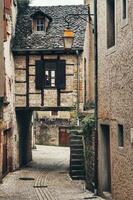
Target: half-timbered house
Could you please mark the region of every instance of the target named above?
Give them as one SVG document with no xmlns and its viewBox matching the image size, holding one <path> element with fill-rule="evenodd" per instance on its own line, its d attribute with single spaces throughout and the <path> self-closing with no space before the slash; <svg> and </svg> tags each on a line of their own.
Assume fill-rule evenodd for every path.
<svg viewBox="0 0 133 200">
<path fill-rule="evenodd" d="M 15 66 L 15 86 L 16 109 L 20 130 L 20 143 L 26 141 L 22 135 L 26 133 L 26 126 L 24 131 L 23 122 L 28 120 L 28 113 L 29 115 L 34 111 L 43 111 L 49 115 L 56 112 L 59 118 L 64 117 L 70 119 L 73 115 L 71 113 L 75 111 L 76 115 L 85 109 L 90 102 L 91 105 L 94 99 L 93 68 L 93 49 L 90 44 L 92 37 L 91 25 L 86 21 L 89 21 L 88 14 L 88 6 L 82 5 L 73 6 L 63 6 L 41 7 L 30 7 L 18 16 L 15 36 L 12 48 L 14 54 Z M 74 40 L 72 48 L 68 50 L 64 48 L 63 39 L 63 32 L 67 25 L 65 19 L 68 15 L 69 25 L 74 32 Z M 22 144 L 22 149 L 23 153 L 28 150 L 24 149 L 26 145 Z M 82 17 L 79 17 L 71 14 L 82 14 Z"/>
</svg>

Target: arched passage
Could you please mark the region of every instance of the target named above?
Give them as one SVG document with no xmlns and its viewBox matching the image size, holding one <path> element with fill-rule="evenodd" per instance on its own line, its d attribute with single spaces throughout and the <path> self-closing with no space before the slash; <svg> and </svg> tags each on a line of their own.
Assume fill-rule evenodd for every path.
<svg viewBox="0 0 133 200">
<path fill-rule="evenodd" d="M 32 111 L 28 111 L 23 110 L 19 111 L 16 111 L 17 123 L 18 127 L 19 139 L 19 162 L 20 166 L 22 166 L 26 164 L 30 161 L 32 160 L 32 153 L 31 149 L 32 149 L 31 147 L 32 135 L 31 120 L 32 116 Z"/>
</svg>

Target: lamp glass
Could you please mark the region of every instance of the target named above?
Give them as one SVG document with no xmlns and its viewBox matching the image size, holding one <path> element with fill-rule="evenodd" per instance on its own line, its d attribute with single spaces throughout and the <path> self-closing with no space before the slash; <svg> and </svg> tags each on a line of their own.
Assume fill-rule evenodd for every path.
<svg viewBox="0 0 133 200">
<path fill-rule="evenodd" d="M 73 44 L 74 38 L 74 34 L 72 30 L 70 29 L 65 29 L 64 32 L 63 40 L 64 42 L 64 48 L 69 49 L 71 49 Z"/>
<path fill-rule="evenodd" d="M 74 38 L 72 37 L 64 37 L 64 48 L 69 49 L 73 48 L 72 47 Z"/>
</svg>

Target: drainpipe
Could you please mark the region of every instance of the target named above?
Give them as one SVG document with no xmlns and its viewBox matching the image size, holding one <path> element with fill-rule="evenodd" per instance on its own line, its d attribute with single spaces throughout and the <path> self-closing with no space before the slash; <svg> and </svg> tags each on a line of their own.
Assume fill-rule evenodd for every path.
<svg viewBox="0 0 133 200">
<path fill-rule="evenodd" d="M 80 87 L 79 89 L 80 85 L 79 86 L 80 83 L 79 70 L 80 65 L 79 60 L 79 52 L 80 51 L 76 50 L 77 60 L 77 102 L 76 109 L 76 113 L 77 117 L 76 115 L 77 119 L 77 126 L 81 125 L 80 124 L 79 119 L 79 93 L 80 89 L 79 91 Z"/>
<path fill-rule="evenodd" d="M 95 114 L 96 122 L 95 139 L 95 184 L 94 193 L 97 194 L 98 194 L 98 45 L 97 41 L 98 42 L 97 25 L 97 0 L 94 0 L 94 52 L 95 68 Z"/>
</svg>

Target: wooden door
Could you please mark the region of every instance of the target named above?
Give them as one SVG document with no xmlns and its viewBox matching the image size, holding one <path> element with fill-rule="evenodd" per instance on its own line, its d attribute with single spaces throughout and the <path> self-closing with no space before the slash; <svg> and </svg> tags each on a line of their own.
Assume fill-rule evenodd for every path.
<svg viewBox="0 0 133 200">
<path fill-rule="evenodd" d="M 3 161 L 2 174 L 4 175 L 8 172 L 8 168 L 7 155 L 7 131 L 4 131 L 3 140 Z"/>
<path fill-rule="evenodd" d="M 59 131 L 59 145 L 62 146 L 69 146 L 69 135 L 66 128 L 60 128 Z"/>
</svg>

